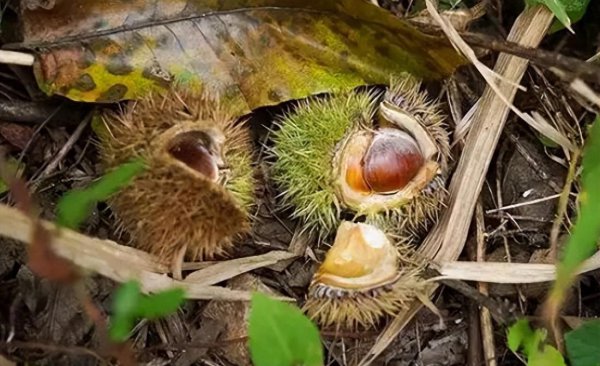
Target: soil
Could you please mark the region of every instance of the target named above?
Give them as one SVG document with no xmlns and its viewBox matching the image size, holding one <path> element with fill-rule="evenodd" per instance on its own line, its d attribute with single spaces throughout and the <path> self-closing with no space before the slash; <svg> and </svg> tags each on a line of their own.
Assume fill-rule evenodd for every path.
<svg viewBox="0 0 600 366">
<path fill-rule="evenodd" d="M 512 114 L 504 130 L 481 195 L 485 214 L 485 227 L 488 261 L 547 262 L 551 230 L 557 211 L 557 197 L 532 204 L 528 202 L 556 195 L 562 191 L 569 164 L 561 150 L 550 143 Z M 0 365 L 100 365 L 115 362 L 103 353 L 105 339 L 83 308 L 80 297 L 74 288 L 56 284 L 34 275 L 28 267 L 25 245 L 0 237 Z M 29 68 L 0 65 L 0 147 L 12 158 L 22 160 L 27 178 L 43 218 L 54 220 L 56 202 L 67 190 L 85 186 L 101 175 L 92 129 L 88 125 L 71 149 L 51 172 L 43 171 L 94 107 L 40 94 Z M 247 305 L 233 303 L 225 305 L 199 301 L 188 301 L 177 313 L 161 320 L 140 322 L 134 330 L 132 343 L 138 363 L 148 365 L 246 365 L 245 335 L 237 327 L 244 322 Z M 479 304 L 450 288 L 444 288 L 435 295 L 433 302 L 442 315 L 442 321 L 429 310 L 422 310 L 377 361 L 377 365 L 483 365 L 479 327 Z M 522 82 L 529 91 L 519 93 L 514 104 L 524 111 L 544 109 L 578 145 L 578 136 L 570 132 L 583 130 L 593 117 L 592 110 L 573 97 L 569 87 L 544 69 L 531 66 Z M 263 183 L 258 192 L 259 208 L 252 236 L 237 249 L 236 256 L 256 255 L 272 250 L 287 250 L 298 227 L 288 212 L 278 209 L 277 188 L 269 185 L 267 166 L 258 166 Z M 307 256 L 288 263 L 285 268 L 256 270 L 227 285 L 235 288 L 266 288 L 302 302 L 317 264 L 312 258 L 322 258 L 326 248 L 315 248 Z M 600 3 L 592 1 L 585 17 L 574 26 L 575 34 L 561 31 L 546 37 L 541 48 L 585 60 L 598 53 L 600 44 L 599 24 Z M 379 335 L 380 329 L 341 335 L 324 333 L 328 365 L 354 365 Z M 513 305 L 518 314 L 536 317 L 549 285 L 489 285 L 490 297 Z M 583 276 L 572 292 L 563 314 L 579 318 L 600 317 L 600 270 Z M 490 1 L 488 14 L 473 24 L 472 31 L 493 35 L 505 35 L 521 8 L 520 1 Z M 464 67 L 456 76 L 462 112 L 466 112 L 486 85 L 472 67 Z M 84 284 L 95 305 L 106 314 L 110 313 L 113 295 L 118 284 L 101 276 L 90 276 Z M 101 202 L 82 228 L 83 233 L 102 238 L 118 239 L 109 209 Z M 252 117 L 255 147 L 260 152 L 272 117 L 287 106 L 257 110 Z M 505 347 L 505 327 L 495 322 L 494 329 L 497 362 L 501 365 L 520 365 L 521 361 Z M 403 13 L 408 2 L 384 0 L 379 3 L 398 13 Z M 488 51 L 481 61 L 492 67 L 498 53 Z M 576 189 L 567 208 L 570 218 L 576 213 Z M 473 232 L 461 260 L 471 260 L 468 248 L 474 247 Z M 3 193 L 3 203 L 11 203 L 10 194 Z M 441 90 L 441 85 L 430 85 L 431 90 Z M 48 2 L 33 1 L 46 6 L 53 6 Z M 514 204 L 517 208 L 497 210 Z M 563 225 L 561 239 L 567 233 Z M 445 103 L 448 115 L 452 114 Z"/>
</svg>

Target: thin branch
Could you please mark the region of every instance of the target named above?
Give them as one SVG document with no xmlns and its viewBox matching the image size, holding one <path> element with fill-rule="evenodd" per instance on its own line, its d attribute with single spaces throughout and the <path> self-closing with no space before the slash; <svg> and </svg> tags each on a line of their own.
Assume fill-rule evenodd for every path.
<svg viewBox="0 0 600 366">
<path fill-rule="evenodd" d="M 35 59 L 34 55 L 26 53 L 20 52 L 10 51 L 4 50 L 0 50 L 0 64 L 12 64 L 26 66 L 33 66 Z"/>
<path fill-rule="evenodd" d="M 497 366 L 493 328 L 491 317 L 490 308 L 480 308 L 480 322 L 483 348 L 485 357 L 485 362 L 487 366 Z M 482 203 L 481 205 L 481 200 L 477 203 L 475 216 L 477 244 L 476 256 L 477 262 L 485 262 L 486 247 L 485 228 L 485 224 Z M 488 296 L 489 295 L 488 284 L 480 281 L 477 286 L 481 294 Z"/>
<path fill-rule="evenodd" d="M 560 197 L 562 195 L 560 194 L 555 194 L 553 195 L 519 203 L 493 209 L 487 210 L 485 214 L 489 214 L 503 211 L 516 208 L 532 205 L 555 199 Z"/>
</svg>

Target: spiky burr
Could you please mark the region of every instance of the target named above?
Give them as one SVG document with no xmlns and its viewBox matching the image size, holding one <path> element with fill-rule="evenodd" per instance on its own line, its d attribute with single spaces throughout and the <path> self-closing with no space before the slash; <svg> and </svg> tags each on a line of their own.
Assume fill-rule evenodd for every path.
<svg viewBox="0 0 600 366">
<path fill-rule="evenodd" d="M 127 232 L 133 245 L 154 254 L 160 258 L 180 265 L 184 257 L 194 260 L 211 259 L 227 253 L 233 245 L 234 241 L 250 229 L 249 211 L 253 202 L 254 185 L 251 147 L 248 129 L 244 122 L 237 121 L 218 100 L 203 93 L 174 88 L 167 92 L 153 94 L 137 101 L 129 102 L 122 110 L 105 112 L 101 117 L 105 131 L 99 134 L 99 148 L 104 168 L 110 169 L 132 158 L 142 158 L 147 165 L 147 170 L 109 200 L 109 204 L 123 229 Z"/>
<path fill-rule="evenodd" d="M 417 236 L 435 220 L 446 199 L 445 183 L 447 176 L 449 153 L 449 140 L 439 105 L 421 90 L 420 82 L 407 74 L 391 81 L 390 86 L 383 95 L 372 92 L 356 91 L 306 100 L 277 121 L 273 134 L 273 145 L 271 152 L 274 158 L 272 176 L 281 190 L 281 197 L 284 205 L 291 208 L 295 217 L 300 218 L 308 229 L 316 231 L 322 236 L 331 234 L 343 219 L 360 220 L 376 224 L 401 240 Z"/>
</svg>

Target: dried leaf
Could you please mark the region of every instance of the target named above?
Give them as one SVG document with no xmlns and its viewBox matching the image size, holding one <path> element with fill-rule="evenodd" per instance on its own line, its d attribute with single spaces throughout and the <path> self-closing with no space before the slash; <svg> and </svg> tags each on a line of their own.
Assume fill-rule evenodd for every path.
<svg viewBox="0 0 600 366">
<path fill-rule="evenodd" d="M 61 94 L 78 101 L 107 102 L 134 98 L 175 82 L 209 90 L 228 101 L 234 112 L 245 113 L 255 108 L 328 91 L 353 88 L 357 85 L 387 83 L 392 75 L 406 70 L 427 79 L 447 76 L 464 61 L 444 39 L 425 35 L 385 10 L 361 0 L 326 0 L 310 2 L 294 0 L 231 1 L 185 0 L 107 2 L 88 0 L 58 2 L 52 10 L 24 10 L 22 14 L 23 41 L 17 47 L 39 51 L 34 68 L 40 87 L 49 94 Z"/>
<path fill-rule="evenodd" d="M 16 123 L 1 122 L 0 125 L 0 135 L 5 139 L 12 145 L 19 149 L 19 150 L 23 150 L 31 139 L 32 139 L 34 131 L 31 127 Z"/>
<path fill-rule="evenodd" d="M 74 265 L 66 259 L 57 255 L 54 251 L 51 245 L 52 237 L 51 233 L 47 230 L 37 221 L 33 228 L 33 233 L 30 245 L 28 247 L 28 261 L 27 265 L 33 273 L 40 277 L 48 279 L 55 282 L 64 283 L 72 283 L 79 279 L 80 276 Z"/>
<path fill-rule="evenodd" d="M 194 272 L 186 277 L 185 282 L 192 282 L 197 285 L 213 285 L 236 276 L 243 273 L 251 271 L 255 269 L 272 265 L 281 261 L 296 257 L 296 254 L 285 251 L 272 251 L 268 253 L 256 256 L 240 258 L 231 260 L 218 262 L 206 268 Z"/>
</svg>

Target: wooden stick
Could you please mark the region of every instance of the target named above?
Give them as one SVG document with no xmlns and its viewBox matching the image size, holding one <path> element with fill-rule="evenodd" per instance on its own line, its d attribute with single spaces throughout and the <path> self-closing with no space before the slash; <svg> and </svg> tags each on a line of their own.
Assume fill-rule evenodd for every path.
<svg viewBox="0 0 600 366">
<path fill-rule="evenodd" d="M 33 66 L 35 59 L 34 55 L 26 53 L 12 51 L 0 50 L 0 63 L 5 64 L 11 64 L 27 66 Z"/>
<path fill-rule="evenodd" d="M 502 82 L 495 85 L 504 96 L 500 98 L 489 85 L 480 100 L 471 129 L 466 139 L 464 150 L 450 186 L 450 202 L 440 221 L 434 228 L 419 250 L 425 257 L 441 262 L 455 261 L 463 250 L 475 206 L 485 179 L 486 174 L 499 138 L 509 113 L 509 107 L 504 100 L 513 101 L 517 90 L 515 83 L 520 83 L 528 64 L 528 60 L 500 53 L 494 71 L 510 82 Z M 527 47 L 537 47 L 546 33 L 553 19 L 553 14 L 544 6 L 528 7 L 516 20 L 508 37 L 509 41 L 515 42 Z M 367 365 L 373 362 L 387 347 L 420 308 L 421 304 L 415 303 L 406 313 L 400 314 L 389 324 L 368 353 L 361 361 L 360 365 Z M 430 0 L 426 0 L 430 15 L 435 12 Z M 435 287 L 428 291 L 433 294 Z"/>
</svg>

